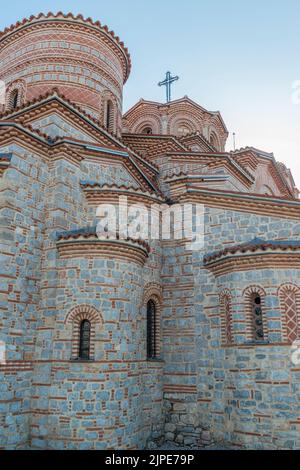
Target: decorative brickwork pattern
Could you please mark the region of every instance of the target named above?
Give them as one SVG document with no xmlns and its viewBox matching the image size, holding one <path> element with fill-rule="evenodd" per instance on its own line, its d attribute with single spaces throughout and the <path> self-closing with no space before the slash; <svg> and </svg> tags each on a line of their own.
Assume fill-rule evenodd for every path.
<svg viewBox="0 0 300 470">
<path fill-rule="evenodd" d="M 282 322 L 283 340 L 291 344 L 297 339 L 299 339 L 300 317 L 300 290 L 298 286 L 291 284 L 285 284 L 279 287 L 278 294 L 280 301 L 281 310 L 282 318 Z"/>
<path fill-rule="evenodd" d="M 153 134 L 170 134 L 181 138 L 193 133 L 198 132 L 203 138 L 212 148 L 214 152 L 224 150 L 228 134 L 226 127 L 219 112 L 211 112 L 206 110 L 185 96 L 184 98 L 173 101 L 167 104 L 163 104 L 149 101 L 141 100 L 128 111 L 123 117 L 123 127 L 126 132 L 142 134 L 144 129 L 149 127 Z"/>
<path fill-rule="evenodd" d="M 232 300 L 230 292 L 227 288 L 221 292 L 219 299 L 220 308 L 221 322 L 221 334 L 223 343 L 229 345 L 233 343 L 232 318 Z"/>
<path fill-rule="evenodd" d="M 31 101 L 56 86 L 65 96 L 77 104 L 94 118 L 100 121 L 100 101 L 101 93 L 107 90 L 114 96 L 115 122 L 111 124 L 110 131 L 120 135 L 122 128 L 122 93 L 123 83 L 127 80 L 130 70 L 130 57 L 123 43 L 106 27 L 97 22 L 86 20 L 81 16 L 64 15 L 60 12 L 55 15 L 51 13 L 26 19 L 0 35 L 0 79 L 4 80 L 7 86 L 14 87 L 21 79 L 26 85 L 26 101 Z"/>
</svg>

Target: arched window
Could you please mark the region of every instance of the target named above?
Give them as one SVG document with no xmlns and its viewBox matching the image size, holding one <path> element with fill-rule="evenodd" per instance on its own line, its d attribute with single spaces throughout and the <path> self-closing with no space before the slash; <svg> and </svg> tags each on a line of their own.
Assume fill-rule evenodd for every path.
<svg viewBox="0 0 300 470">
<path fill-rule="evenodd" d="M 156 308 L 155 304 L 153 300 L 149 300 L 147 303 L 147 357 L 148 359 L 152 359 L 157 357 L 157 349 L 156 326 Z"/>
<path fill-rule="evenodd" d="M 152 128 L 148 126 L 144 128 L 141 133 L 144 134 L 150 135 L 154 132 L 152 132 Z"/>
<path fill-rule="evenodd" d="M 108 100 L 106 106 L 106 129 L 110 132 L 114 132 L 114 109 L 113 104 L 111 100 Z"/>
<path fill-rule="evenodd" d="M 160 359 L 161 355 L 161 333 L 162 329 L 161 320 L 162 307 L 163 303 L 162 291 L 161 287 L 158 283 L 154 282 L 150 282 L 144 286 L 144 293 L 141 306 L 143 310 L 143 319 L 146 315 L 146 331 L 147 335 L 146 339 L 146 343 L 147 359 Z"/>
<path fill-rule="evenodd" d="M 259 286 L 250 286 L 244 291 L 245 301 L 246 325 L 246 336 L 248 340 L 253 341 L 266 341 L 268 338 L 268 327 L 265 315 L 265 291 Z"/>
<path fill-rule="evenodd" d="M 267 195 L 273 195 L 274 197 L 274 193 L 272 189 L 267 185 L 263 185 L 261 189 L 261 193 Z"/>
<path fill-rule="evenodd" d="M 283 332 L 283 339 L 291 345 L 296 339 L 299 339 L 299 326 L 300 306 L 300 289 L 296 286 L 291 284 L 282 285 L 279 289 L 278 294 L 280 301 Z"/>
<path fill-rule="evenodd" d="M 233 344 L 232 323 L 231 300 L 230 292 L 226 290 L 220 294 L 220 300 L 221 322 L 221 327 L 222 331 L 221 332 L 222 342 L 225 344 Z"/>
<path fill-rule="evenodd" d="M 70 330 L 69 330 L 72 335 L 71 360 L 76 360 L 80 359 L 85 360 L 93 360 L 95 356 L 96 328 L 103 324 L 103 320 L 101 314 L 92 306 L 83 304 L 75 307 L 70 311 L 66 317 L 65 322 L 69 326 Z"/>
<path fill-rule="evenodd" d="M 12 110 L 16 109 L 18 105 L 18 102 L 19 94 L 18 90 L 13 90 L 10 95 L 9 100 L 9 108 Z"/>
<path fill-rule="evenodd" d="M 23 104 L 25 95 L 26 95 L 26 84 L 21 80 L 16 80 L 9 84 L 6 89 L 6 97 L 5 106 L 7 111 L 13 111 L 17 108 Z"/>
<path fill-rule="evenodd" d="M 79 359 L 83 359 L 86 360 L 90 359 L 90 340 L 91 328 L 91 324 L 89 320 L 83 320 L 80 325 L 80 329 L 79 350 Z"/>
<path fill-rule="evenodd" d="M 213 145 L 214 148 L 218 149 L 218 139 L 215 133 L 213 131 L 210 136 L 210 144 Z"/>
<path fill-rule="evenodd" d="M 261 297 L 259 294 L 253 293 L 252 298 L 252 319 L 253 335 L 253 339 L 257 341 L 262 340 L 264 339 L 263 322 L 262 304 Z"/>
</svg>

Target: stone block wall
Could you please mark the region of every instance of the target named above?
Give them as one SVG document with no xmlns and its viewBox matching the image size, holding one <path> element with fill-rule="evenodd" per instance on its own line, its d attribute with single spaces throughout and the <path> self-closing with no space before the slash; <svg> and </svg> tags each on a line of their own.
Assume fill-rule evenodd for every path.
<svg viewBox="0 0 300 470">
<path fill-rule="evenodd" d="M 299 225 L 296 221 L 220 209 L 206 208 L 205 223 L 205 244 L 203 252 L 182 253 L 179 246 L 171 250 L 165 247 L 163 276 L 164 296 L 163 324 L 165 369 L 164 384 L 164 404 L 166 411 L 165 438 L 180 443 L 206 445 L 213 441 L 224 441 L 241 447 L 258 448 L 300 448 L 299 431 L 300 410 L 297 401 L 299 368 L 291 362 L 291 345 L 284 344 L 282 316 L 278 288 L 284 283 L 291 283 L 300 287 L 299 269 L 254 269 L 230 273 L 217 278 L 203 266 L 203 254 L 210 253 L 231 245 L 247 242 L 258 236 L 267 240 L 281 239 L 299 240 Z M 245 332 L 246 327 L 244 289 L 252 285 L 262 286 L 266 293 L 264 307 L 264 314 L 268 331 L 268 343 L 259 345 L 250 342 Z M 222 343 L 222 321 L 220 309 L 219 295 L 226 287 L 232 294 L 232 313 L 234 344 L 227 346 Z M 192 290 L 187 289 L 181 292 L 175 286 L 184 276 L 187 258 L 191 275 Z M 191 327 L 190 336 L 185 338 L 185 330 Z M 174 291 L 169 295 L 169 285 L 174 285 Z M 178 386 L 173 390 L 167 389 L 172 383 Z M 174 328 L 169 339 L 169 327 Z M 181 303 L 187 307 L 180 312 Z"/>
<path fill-rule="evenodd" d="M 144 446 L 153 429 L 161 430 L 162 400 L 162 362 L 146 362 L 146 311 L 142 306 L 143 286 L 160 279 L 160 246 L 154 246 L 145 267 L 113 258 L 95 257 L 60 259 L 56 242 L 57 232 L 91 225 L 95 219 L 95 210 L 88 207 L 79 182 L 86 177 L 85 167 L 68 162 L 62 155 L 49 165 L 38 155 L 34 155 L 20 147 L 12 146 L 2 150 L 13 154 L 11 165 L 1 180 L 1 226 L 3 230 L 1 286 L 5 291 L 1 294 L 1 339 L 6 340 L 8 365 L 0 366 L 2 376 L 0 448 L 82 448 L 136 448 Z M 89 305 L 99 311 L 103 322 L 95 330 L 95 356 L 93 362 L 83 363 L 72 361 L 72 324 L 65 323 L 69 310 L 81 304 Z M 112 183 L 119 184 L 119 179 L 127 176 L 121 166 L 111 173 Z"/>
<path fill-rule="evenodd" d="M 1 416 L 0 448 L 70 448 L 143 448 L 150 437 L 158 440 L 163 436 L 178 443 L 207 445 L 214 440 L 224 440 L 233 444 L 253 448 L 300 448 L 298 436 L 300 413 L 297 405 L 299 368 L 292 363 L 290 346 L 284 343 L 281 310 L 277 288 L 286 281 L 299 286 L 299 269 L 252 269 L 216 277 L 203 266 L 203 254 L 260 237 L 265 239 L 298 240 L 300 225 L 296 221 L 220 209 L 205 209 L 205 245 L 202 251 L 187 251 L 184 239 L 152 244 L 150 254 L 144 266 L 125 259 L 85 254 L 66 258 L 61 257 L 57 248 L 57 232 L 85 227 L 95 223 L 95 206 L 87 204 L 80 182 L 94 174 L 94 163 L 75 164 L 67 160 L 63 153 L 50 163 L 41 155 L 37 155 L 18 144 L 0 149 L 13 154 L 10 164 L 1 179 L 0 195 L 1 259 L 1 338 L 7 342 L 7 364 L 0 366 L 2 377 L 0 406 Z M 66 320 L 72 309 L 82 305 L 90 306 L 99 313 L 101 320 L 95 327 L 95 361 L 84 363 L 72 360 L 73 328 Z M 144 292 L 151 283 L 162 287 L 162 361 L 146 361 L 146 311 L 143 302 Z M 257 345 L 249 343 L 245 330 L 244 290 L 255 283 L 265 290 L 264 313 L 268 331 L 268 343 Z M 232 293 L 233 344 L 225 346 L 222 340 L 222 321 L 219 305 L 219 295 L 225 288 Z M 119 184 L 129 178 L 121 166 L 109 173 L 112 183 Z"/>
<path fill-rule="evenodd" d="M 34 356 L 35 336 L 39 298 L 40 278 L 40 267 L 42 252 L 42 232 L 44 221 L 44 201 L 42 196 L 45 189 L 47 170 L 47 165 L 42 156 L 29 152 L 22 146 L 16 144 L 1 148 L 1 152 L 10 152 L 12 156 L 10 165 L 0 180 L 0 236 L 1 240 L 0 249 L 0 341 L 5 342 L 6 356 L 6 364 L 0 364 L 0 385 L 1 389 L 0 400 L 1 417 L 0 436 L 0 448 L 10 448 L 27 447 L 29 440 L 31 385 L 33 368 L 31 362 Z"/>
</svg>

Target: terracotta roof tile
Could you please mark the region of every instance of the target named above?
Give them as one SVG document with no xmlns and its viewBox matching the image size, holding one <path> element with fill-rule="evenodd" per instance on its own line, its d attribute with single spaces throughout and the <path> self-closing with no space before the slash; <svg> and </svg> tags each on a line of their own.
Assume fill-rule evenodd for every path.
<svg viewBox="0 0 300 470">
<path fill-rule="evenodd" d="M 248 252 L 265 251 L 271 249 L 275 250 L 278 249 L 284 251 L 289 251 L 287 250 L 295 251 L 300 249 L 300 240 L 265 240 L 258 238 L 257 238 L 245 243 L 228 247 L 222 250 L 207 254 L 203 259 L 204 265 L 205 265 L 222 258 L 228 255 L 232 255 L 237 253 L 244 254 Z"/>
<path fill-rule="evenodd" d="M 78 229 L 68 231 L 58 232 L 56 233 L 56 237 L 57 241 L 74 239 L 75 240 L 81 237 L 88 239 L 88 238 L 92 238 L 97 237 L 97 230 L 96 232 L 97 226 L 93 226 L 91 227 L 85 227 Z M 107 234 L 108 236 L 107 241 L 115 239 L 121 241 L 135 243 L 143 247 L 149 254 L 150 248 L 149 244 L 145 241 L 141 239 L 136 239 L 129 237 L 121 237 L 119 233 L 114 234 L 110 237 L 108 232 Z M 99 238 L 99 242 L 103 240 Z"/>
</svg>

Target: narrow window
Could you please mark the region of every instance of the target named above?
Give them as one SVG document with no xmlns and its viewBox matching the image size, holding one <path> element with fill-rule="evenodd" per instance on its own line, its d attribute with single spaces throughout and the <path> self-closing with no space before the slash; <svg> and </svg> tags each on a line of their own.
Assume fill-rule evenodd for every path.
<svg viewBox="0 0 300 470">
<path fill-rule="evenodd" d="M 232 339 L 232 327 L 231 308 L 231 304 L 229 296 L 225 295 L 223 300 L 224 304 L 224 308 L 226 327 L 226 340 L 227 344 L 231 344 L 233 342 Z"/>
<path fill-rule="evenodd" d="M 146 127 L 142 130 L 142 134 L 144 134 L 151 135 L 152 133 L 152 128 L 150 127 Z"/>
<path fill-rule="evenodd" d="M 151 300 L 149 300 L 147 304 L 147 355 L 148 359 L 151 359 L 156 358 L 157 353 L 156 355 L 157 350 L 156 346 L 156 310 L 155 303 Z"/>
<path fill-rule="evenodd" d="M 91 325 L 90 321 L 86 320 L 83 320 L 80 325 L 80 329 L 79 350 L 79 358 L 81 359 L 88 360 L 90 357 L 90 339 Z"/>
<path fill-rule="evenodd" d="M 14 90 L 11 94 L 10 99 L 10 109 L 12 109 L 12 110 L 17 108 L 18 104 L 18 90 Z"/>
<path fill-rule="evenodd" d="M 254 294 L 252 298 L 252 318 L 253 334 L 254 340 L 263 340 L 264 338 L 263 325 L 262 308 L 261 303 L 261 298 L 259 294 Z"/>
<path fill-rule="evenodd" d="M 107 100 L 106 113 L 106 129 L 113 133 L 114 129 L 114 115 L 113 104 L 110 99 L 108 102 Z"/>
</svg>

